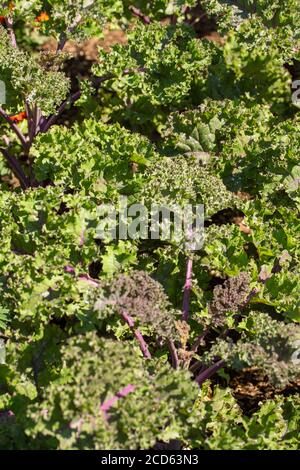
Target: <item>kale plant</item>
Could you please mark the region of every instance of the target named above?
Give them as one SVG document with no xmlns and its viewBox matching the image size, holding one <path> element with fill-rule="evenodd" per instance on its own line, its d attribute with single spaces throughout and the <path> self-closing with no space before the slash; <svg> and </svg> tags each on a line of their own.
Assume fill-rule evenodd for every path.
<svg viewBox="0 0 300 470">
<path fill-rule="evenodd" d="M 300 20 L 298 4 L 291 0 L 224 1 L 114 0 L 17 0 L 0 4 L 0 448 L 46 450 L 157 449 L 175 445 L 181 449 L 299 450 L 299 274 L 300 270 L 299 189 L 299 138 Z M 180 208 L 185 214 L 187 207 L 204 205 L 204 243 L 195 251 L 183 244 L 195 234 L 193 222 L 181 239 L 151 238 L 148 228 L 141 236 L 122 238 L 118 219 L 115 236 L 101 236 L 99 225 L 105 206 L 115 207 L 124 198 L 129 206 L 142 205 L 149 212 L 152 205 Z M 248 400 L 245 373 L 254 391 L 253 371 L 263 377 L 264 390 Z M 83 56 L 85 48 L 96 44 L 98 52 L 92 61 Z M 137 220 L 130 214 L 128 225 Z M 157 222 L 163 228 L 163 216 Z"/>
</svg>

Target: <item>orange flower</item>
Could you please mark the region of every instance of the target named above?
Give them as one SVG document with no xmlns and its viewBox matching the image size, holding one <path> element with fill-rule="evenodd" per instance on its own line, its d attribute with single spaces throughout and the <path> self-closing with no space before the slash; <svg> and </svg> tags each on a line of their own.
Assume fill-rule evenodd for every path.
<svg viewBox="0 0 300 470">
<path fill-rule="evenodd" d="M 26 112 L 21 112 L 16 115 L 10 116 L 10 120 L 16 123 L 21 122 L 27 118 L 27 116 Z"/>
<path fill-rule="evenodd" d="M 11 1 L 8 6 L 10 11 L 12 11 L 14 9 L 14 5 Z M 5 22 L 5 16 L 0 16 L 0 23 L 4 24 Z"/>
<path fill-rule="evenodd" d="M 49 16 L 46 12 L 41 12 L 40 15 L 35 18 L 35 21 L 38 22 L 45 22 L 49 21 L 50 17 Z"/>
</svg>

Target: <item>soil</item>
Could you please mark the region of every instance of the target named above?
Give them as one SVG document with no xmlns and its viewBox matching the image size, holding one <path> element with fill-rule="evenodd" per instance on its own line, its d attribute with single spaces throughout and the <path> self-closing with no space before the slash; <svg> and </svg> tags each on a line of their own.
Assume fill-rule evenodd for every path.
<svg viewBox="0 0 300 470">
<path fill-rule="evenodd" d="M 83 42 L 78 44 L 73 41 L 68 41 L 64 47 L 64 51 L 70 54 L 74 58 L 80 58 L 86 61 L 96 62 L 98 59 L 98 48 L 100 47 L 104 49 L 105 51 L 109 51 L 115 44 L 126 44 L 127 40 L 126 33 L 121 30 L 115 30 L 106 29 L 104 32 L 104 39 L 92 38 Z M 41 48 L 41 50 L 55 52 L 57 46 L 57 42 L 53 39 L 49 39 Z"/>
<path fill-rule="evenodd" d="M 20 183 L 18 179 L 12 174 L 13 175 L 5 175 L 1 177 L 2 182 L 7 184 L 10 188 L 14 189 L 20 187 Z"/>
<path fill-rule="evenodd" d="M 267 377 L 262 374 L 258 368 L 253 367 L 244 369 L 241 373 L 232 374 L 232 376 L 229 385 L 232 388 L 233 394 L 239 404 L 245 415 L 251 415 L 259 409 L 259 404 L 263 401 L 274 398 L 276 396 L 282 395 L 286 396 L 300 393 L 300 380 L 287 386 L 287 387 L 280 389 L 276 388 L 268 381 Z"/>
</svg>

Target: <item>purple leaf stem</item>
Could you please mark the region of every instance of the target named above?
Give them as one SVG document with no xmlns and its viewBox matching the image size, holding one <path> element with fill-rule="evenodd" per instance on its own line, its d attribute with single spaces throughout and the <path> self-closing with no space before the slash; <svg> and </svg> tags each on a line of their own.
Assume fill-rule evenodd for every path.
<svg viewBox="0 0 300 470">
<path fill-rule="evenodd" d="M 9 166 L 14 174 L 19 180 L 22 188 L 25 189 L 29 187 L 29 183 L 27 178 L 18 160 L 5 149 L 1 148 L 0 149 L 1 153 L 2 153 L 6 160 Z"/>
<path fill-rule="evenodd" d="M 148 25 L 151 24 L 151 21 L 149 17 L 145 15 L 137 8 L 132 5 L 130 5 L 129 8 L 133 15 L 140 19 L 143 23 Z"/>
<path fill-rule="evenodd" d="M 89 274 L 85 273 L 83 273 L 78 275 L 78 280 L 86 282 L 87 284 L 92 286 L 94 287 L 98 287 L 100 282 L 90 277 Z M 75 275 L 75 271 L 74 267 L 68 265 L 64 267 L 64 271 L 69 274 Z"/>
<path fill-rule="evenodd" d="M 175 370 L 176 369 L 179 367 L 179 361 L 177 351 L 174 343 L 172 340 L 168 339 L 168 345 L 171 357 L 172 362 L 172 366 Z"/>
<path fill-rule="evenodd" d="M 75 274 L 75 270 L 74 267 L 73 267 L 69 265 L 68 265 L 64 267 L 65 272 L 71 274 Z"/>
<path fill-rule="evenodd" d="M 97 287 L 99 286 L 99 282 L 96 280 L 92 278 L 87 274 L 80 274 L 78 277 L 79 280 L 82 281 L 86 282 L 89 285 L 93 287 Z"/>
<path fill-rule="evenodd" d="M 80 236 L 79 245 L 80 247 L 84 247 L 83 246 L 85 242 L 85 229 L 82 229 Z"/>
<path fill-rule="evenodd" d="M 135 337 L 138 341 L 142 352 L 144 357 L 148 359 L 151 359 L 151 355 L 148 349 L 148 347 L 140 331 L 137 329 L 135 327 L 133 318 L 129 315 L 126 311 L 122 310 L 121 315 L 124 320 L 128 325 L 134 334 Z"/>
<path fill-rule="evenodd" d="M 14 48 L 17 48 L 17 43 L 13 27 L 13 20 L 11 16 L 7 16 L 9 17 L 5 17 L 5 21 L 8 32 L 10 36 L 11 44 Z"/>
<path fill-rule="evenodd" d="M 208 379 L 217 372 L 217 371 L 225 366 L 225 361 L 221 360 L 220 360 L 199 374 L 195 379 L 199 386 L 201 386 L 205 380 L 206 381 Z"/>
<path fill-rule="evenodd" d="M 69 105 L 70 106 L 75 103 L 81 96 L 81 91 L 79 90 L 73 94 L 62 103 L 55 114 L 52 115 L 47 119 L 44 118 L 40 125 L 40 132 L 44 133 L 48 131 L 51 126 L 55 124 L 57 120 Z M 95 77 L 92 83 L 96 91 L 102 83 L 109 80 L 114 78 L 116 76 L 113 74 L 108 74 L 102 77 Z M 123 75 L 127 75 L 131 73 L 138 72 L 144 73 L 147 70 L 143 67 L 132 70 L 128 69 L 124 70 Z"/>
<path fill-rule="evenodd" d="M 68 36 L 74 32 L 77 27 L 80 23 L 82 19 L 82 18 L 81 14 L 77 14 L 73 22 L 67 29 L 67 30 L 62 33 L 59 39 L 56 52 L 58 53 L 58 52 L 62 51 L 68 39 Z"/>
<path fill-rule="evenodd" d="M 100 405 L 100 410 L 104 413 L 105 419 L 108 420 L 108 418 L 107 413 L 112 406 L 116 403 L 118 399 L 125 397 L 130 393 L 131 393 L 135 390 L 135 386 L 130 384 L 129 384 L 118 392 L 111 398 L 102 403 L 101 407 Z"/>
<path fill-rule="evenodd" d="M 201 335 L 197 337 L 193 344 L 191 348 L 191 351 L 196 352 L 198 348 L 209 332 L 210 330 L 210 328 L 206 328 Z"/>
<path fill-rule="evenodd" d="M 140 331 L 135 328 L 134 320 L 126 311 L 122 310 L 121 315 L 124 320 L 128 325 L 134 334 L 135 338 L 138 340 L 142 353 L 145 358 L 150 359 L 151 357 L 148 347 Z M 87 274 L 80 274 L 78 277 L 79 280 L 87 282 L 91 286 L 95 287 L 99 286 L 99 281 L 92 278 Z M 68 265 L 64 267 L 64 271 L 70 274 L 75 274 L 75 270 L 72 266 Z M 175 345 L 174 348 L 175 350 Z"/>
<path fill-rule="evenodd" d="M 20 141 L 23 147 L 26 151 L 27 153 L 28 149 L 28 143 L 25 136 L 24 135 L 19 128 L 18 125 L 13 122 L 3 109 L 3 108 L 0 107 L 0 114 L 7 122 L 10 126 L 14 133 L 16 134 Z"/>
<path fill-rule="evenodd" d="M 7 410 L 9 411 L 0 412 L 0 419 L 3 418 L 11 418 L 15 416 L 13 412 L 11 410 Z"/>
<path fill-rule="evenodd" d="M 57 114 L 51 115 L 48 119 L 44 119 L 42 123 L 41 121 L 40 128 L 40 132 L 44 133 L 48 131 L 50 127 L 54 124 L 61 115 L 64 112 L 68 105 L 72 105 L 74 103 L 79 99 L 81 95 L 81 91 L 78 91 L 69 97 L 68 99 L 64 101 L 58 109 L 56 113 Z"/>
</svg>

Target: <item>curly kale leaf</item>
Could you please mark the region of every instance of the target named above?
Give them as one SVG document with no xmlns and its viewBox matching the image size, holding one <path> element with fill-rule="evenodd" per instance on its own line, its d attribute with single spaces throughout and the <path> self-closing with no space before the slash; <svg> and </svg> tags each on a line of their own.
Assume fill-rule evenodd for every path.
<svg viewBox="0 0 300 470">
<path fill-rule="evenodd" d="M 180 437 L 185 431 L 186 412 L 192 405 L 197 393 L 196 388 L 189 380 L 189 374 L 184 371 L 175 371 L 158 361 L 144 363 L 143 359 L 131 344 L 104 339 L 99 339 L 95 333 L 90 333 L 85 336 L 78 336 L 68 341 L 62 352 L 61 378 L 50 384 L 39 403 L 33 404 L 28 408 L 26 433 L 37 440 L 45 448 L 72 449 L 127 449 L 148 448 L 154 445 L 157 440 L 167 438 L 167 436 Z M 132 392 L 116 401 L 105 416 L 99 406 L 112 397 L 129 384 L 133 385 Z"/>
<path fill-rule="evenodd" d="M 152 329 L 160 336 L 174 336 L 176 313 L 172 308 L 168 299 L 161 285 L 149 276 L 146 272 L 140 271 L 132 271 L 128 274 L 121 274 L 112 280 L 100 283 L 99 289 L 100 293 L 96 291 L 97 300 L 94 307 L 98 312 L 100 318 L 105 317 L 105 313 L 114 312 L 122 313 L 124 311 L 137 320 L 139 324 L 148 326 Z"/>
<path fill-rule="evenodd" d="M 221 285 L 216 286 L 213 291 L 213 299 L 209 306 L 209 313 L 211 316 L 212 321 L 215 326 L 223 326 L 226 322 L 226 313 L 238 313 L 240 309 L 244 304 L 250 291 L 250 277 L 248 273 L 243 272 L 236 276 L 228 279 Z"/>
<path fill-rule="evenodd" d="M 20 99 L 27 101 L 29 105 L 37 105 L 46 117 L 55 111 L 56 107 L 65 99 L 69 89 L 69 81 L 62 72 L 54 71 L 47 71 L 41 67 L 34 57 L 25 52 L 13 47 L 10 43 L 8 34 L 4 28 L 0 25 L 0 65 L 1 77 L 7 85 L 7 101 L 10 102 L 10 95 L 18 94 Z"/>
<path fill-rule="evenodd" d="M 213 346 L 208 356 L 220 356 L 226 361 L 236 370 L 241 370 L 246 367 L 256 366 L 261 369 L 275 386 L 281 388 L 285 386 L 289 383 L 298 379 L 300 371 L 299 366 L 299 352 L 300 330 L 299 326 L 294 324 L 287 324 L 280 321 L 274 320 L 267 314 L 259 312 L 251 312 L 241 326 L 241 337 L 235 344 L 230 340 L 218 340 Z"/>
</svg>

